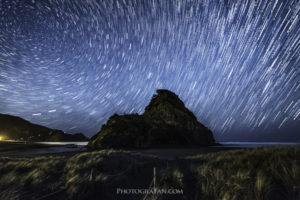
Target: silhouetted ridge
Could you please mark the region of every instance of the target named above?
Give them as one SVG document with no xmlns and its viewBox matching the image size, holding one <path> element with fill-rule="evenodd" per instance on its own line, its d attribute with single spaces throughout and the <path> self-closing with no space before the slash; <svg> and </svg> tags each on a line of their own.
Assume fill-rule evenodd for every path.
<svg viewBox="0 0 300 200">
<path fill-rule="evenodd" d="M 188 110 L 176 94 L 170 91 L 161 89 L 153 96 L 143 115 L 123 115 L 121 116 L 116 114 L 112 116 L 96 135 L 92 137 L 88 145 L 91 149 L 115 148 L 119 149 L 134 148 L 146 148 L 159 146 L 182 145 L 211 145 L 215 143 L 212 132 L 198 121 L 192 112 Z"/>
<path fill-rule="evenodd" d="M 89 140 L 81 133 L 73 134 L 67 134 L 60 130 L 54 129 L 31 123 L 30 122 L 19 117 L 14 116 L 5 114 L 0 114 L 0 136 L 4 139 L 14 140 L 29 141 L 81 141 L 85 141 Z"/>
</svg>

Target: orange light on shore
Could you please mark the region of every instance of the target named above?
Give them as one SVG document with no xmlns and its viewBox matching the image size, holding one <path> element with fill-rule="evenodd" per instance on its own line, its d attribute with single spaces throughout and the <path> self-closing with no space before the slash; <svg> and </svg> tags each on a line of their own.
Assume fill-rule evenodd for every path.
<svg viewBox="0 0 300 200">
<path fill-rule="evenodd" d="M 1 134 L 0 137 L 0 141 L 2 141 L 6 139 L 5 135 Z"/>
</svg>

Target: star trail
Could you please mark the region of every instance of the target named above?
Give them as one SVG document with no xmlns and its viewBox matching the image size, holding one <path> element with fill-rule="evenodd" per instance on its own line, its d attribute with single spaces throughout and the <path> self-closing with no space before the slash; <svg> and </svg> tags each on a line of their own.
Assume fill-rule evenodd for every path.
<svg viewBox="0 0 300 200">
<path fill-rule="evenodd" d="M 176 93 L 199 120 L 213 131 L 216 139 L 220 141 L 256 137 L 275 138 L 300 139 L 300 1 L 296 0 L 226 0 L 222 1 L 212 0 L 51 0 L 0 0 L 0 112 L 19 116 L 36 123 L 73 133 L 82 132 L 89 136 L 93 136 L 113 113 L 143 113 L 146 106 L 157 89 L 161 88 L 168 89 Z"/>
</svg>

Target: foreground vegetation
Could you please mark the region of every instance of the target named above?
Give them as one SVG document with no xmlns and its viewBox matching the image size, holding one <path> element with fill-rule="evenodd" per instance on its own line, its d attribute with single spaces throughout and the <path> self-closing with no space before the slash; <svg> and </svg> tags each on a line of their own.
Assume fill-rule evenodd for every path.
<svg viewBox="0 0 300 200">
<path fill-rule="evenodd" d="M 275 199 L 300 199 L 300 146 L 293 147 L 274 147 L 225 151 L 200 155 L 183 159 L 168 160 L 144 155 L 130 151 L 103 150 L 103 151 L 81 153 L 73 156 L 64 155 L 29 158 L 16 158 L 0 157 L 0 199 L 144 199 L 190 199 Z M 153 167 L 157 170 L 156 183 L 156 188 L 174 188 L 183 190 L 183 194 L 169 195 L 151 194 L 147 196 L 143 195 L 123 195 L 117 194 L 117 188 L 148 188 L 153 179 Z"/>
</svg>

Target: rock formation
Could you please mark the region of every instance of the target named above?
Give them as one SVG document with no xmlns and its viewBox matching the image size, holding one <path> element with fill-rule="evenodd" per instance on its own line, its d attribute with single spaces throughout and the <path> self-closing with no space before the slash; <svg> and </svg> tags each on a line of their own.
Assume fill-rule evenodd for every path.
<svg viewBox="0 0 300 200">
<path fill-rule="evenodd" d="M 212 132 L 206 127 L 197 121 L 197 119 L 192 112 L 187 109 L 182 101 L 173 92 L 166 90 L 157 90 L 157 95 L 154 95 L 149 105 L 145 108 L 145 112 L 141 115 L 136 114 L 130 115 L 124 115 L 120 116 L 116 114 L 110 117 L 106 124 L 102 126 L 101 130 L 94 136 L 90 139 L 88 146 L 92 149 L 114 148 L 119 149 L 142 148 L 162 147 L 176 145 L 211 145 L 215 143 Z"/>
</svg>

